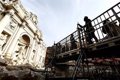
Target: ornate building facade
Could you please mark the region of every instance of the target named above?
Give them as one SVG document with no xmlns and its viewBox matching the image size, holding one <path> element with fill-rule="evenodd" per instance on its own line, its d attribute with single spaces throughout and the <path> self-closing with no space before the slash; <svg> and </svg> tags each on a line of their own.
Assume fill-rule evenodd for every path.
<svg viewBox="0 0 120 80">
<path fill-rule="evenodd" d="M 0 0 L 0 58 L 4 59 L 7 64 L 10 65 L 18 65 L 16 66 L 23 65 L 31 65 L 33 67 L 41 69 L 44 69 L 44 65 L 46 52 L 46 48 L 44 43 L 42 39 L 42 34 L 40 30 L 38 29 L 37 25 L 38 21 L 37 20 L 37 16 L 34 14 L 30 12 L 27 12 L 24 8 L 19 0 Z"/>
</svg>

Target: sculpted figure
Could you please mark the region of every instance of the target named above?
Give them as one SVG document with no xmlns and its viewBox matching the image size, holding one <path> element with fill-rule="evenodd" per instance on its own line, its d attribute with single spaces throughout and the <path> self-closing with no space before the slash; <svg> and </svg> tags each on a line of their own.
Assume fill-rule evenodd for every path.
<svg viewBox="0 0 120 80">
<path fill-rule="evenodd" d="M 7 36 L 9 35 L 4 34 L 6 35 L 1 34 L 0 39 L 0 51 L 2 51 L 4 46 L 5 45 L 7 41 Z"/>
</svg>

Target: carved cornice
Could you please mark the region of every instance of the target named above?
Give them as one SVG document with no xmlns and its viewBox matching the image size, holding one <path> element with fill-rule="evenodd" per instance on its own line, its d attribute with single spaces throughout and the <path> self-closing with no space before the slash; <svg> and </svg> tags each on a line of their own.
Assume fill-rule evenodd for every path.
<svg viewBox="0 0 120 80">
<path fill-rule="evenodd" d="M 18 0 L 2 0 L 1 2 L 2 4 L 5 9 L 5 10 L 9 10 L 13 8 L 14 5 L 18 3 Z"/>
</svg>

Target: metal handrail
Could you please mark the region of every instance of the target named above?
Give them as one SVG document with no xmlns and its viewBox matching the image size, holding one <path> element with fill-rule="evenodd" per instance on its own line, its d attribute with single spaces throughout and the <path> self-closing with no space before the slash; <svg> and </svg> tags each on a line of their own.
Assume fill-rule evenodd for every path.
<svg viewBox="0 0 120 80">
<path fill-rule="evenodd" d="M 109 34 L 104 34 L 102 31 L 102 27 L 104 26 L 108 26 L 109 28 L 113 27 L 114 29 L 117 25 L 117 27 L 120 27 L 119 25 L 120 23 L 120 18 L 119 14 L 120 16 L 120 2 L 118 3 L 112 7 L 101 14 L 95 18 L 91 21 L 92 24 L 95 29 L 95 32 L 94 32 L 97 37 L 99 41 L 97 42 L 93 41 L 94 44 L 89 44 L 87 43 L 86 36 L 87 36 L 84 30 L 82 30 L 80 31 L 81 41 L 83 43 L 81 43 L 84 48 L 89 48 L 90 45 L 91 45 L 95 46 L 94 45 L 99 43 L 99 44 L 105 41 L 105 40 L 109 40 L 115 37 L 116 37 L 120 36 L 119 33 L 120 35 L 120 30 L 116 29 L 118 35 L 114 35 L 114 31 L 113 33 L 111 30 Z M 77 46 L 77 48 L 80 48 L 78 35 L 77 30 L 75 31 L 63 39 L 58 42 L 59 43 L 61 44 L 61 49 L 59 53 L 64 53 L 72 50 L 74 50 L 69 48 L 72 46 L 70 39 L 71 34 L 73 34 L 73 38 L 74 38 L 76 42 L 75 42 Z M 103 24 L 103 23 L 107 18 L 110 22 L 104 25 Z M 113 23 L 115 22 L 118 24 L 113 24 L 113 26 L 110 26 L 109 23 L 111 24 Z M 119 11 L 116 11 L 115 7 L 116 9 L 116 6 L 119 10 Z M 111 36 L 107 38 L 107 37 L 110 33 L 111 35 Z M 63 48 L 64 50 L 63 52 L 62 50 Z M 107 15 L 107 16 L 105 15 L 106 13 Z M 68 48 L 68 50 L 65 49 Z"/>
</svg>

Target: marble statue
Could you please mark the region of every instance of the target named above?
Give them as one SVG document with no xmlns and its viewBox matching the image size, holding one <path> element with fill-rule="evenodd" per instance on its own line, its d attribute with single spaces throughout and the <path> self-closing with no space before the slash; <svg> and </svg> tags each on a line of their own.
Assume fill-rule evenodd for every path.
<svg viewBox="0 0 120 80">
<path fill-rule="evenodd" d="M 4 46 L 5 45 L 7 41 L 7 36 L 9 35 L 5 34 L 6 35 L 1 34 L 0 39 L 0 51 L 2 51 Z"/>
</svg>

